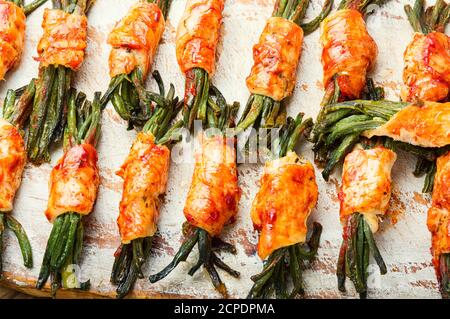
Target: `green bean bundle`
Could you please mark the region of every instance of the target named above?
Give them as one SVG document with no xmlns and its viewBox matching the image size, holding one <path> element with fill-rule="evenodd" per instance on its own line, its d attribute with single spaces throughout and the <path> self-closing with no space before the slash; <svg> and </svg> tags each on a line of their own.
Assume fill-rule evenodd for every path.
<svg viewBox="0 0 450 319">
<path fill-rule="evenodd" d="M 145 90 L 145 80 L 150 69 L 165 26 L 165 22 L 172 0 L 140 0 L 132 6 L 126 16 L 119 21 L 109 35 L 108 42 L 112 47 L 109 59 L 109 63 L 111 80 L 108 88 L 101 100 L 102 107 L 106 106 L 107 102 L 111 100 L 114 108 L 121 118 L 129 122 L 129 127 L 144 125 L 153 114 L 152 102 L 156 101 L 160 106 L 164 103 L 158 99 L 158 95 Z"/>
<path fill-rule="evenodd" d="M 157 106 L 153 114 L 137 137 L 132 147 L 118 174 L 124 179 L 124 183 L 118 223 L 122 242 L 115 254 L 115 260 L 111 275 L 111 282 L 117 286 L 117 298 L 123 298 L 131 291 L 137 278 L 143 278 L 142 267 L 151 251 L 153 237 L 157 229 L 157 221 L 159 213 L 160 199 L 165 193 L 170 163 L 170 146 L 175 140 L 174 132 L 183 125 L 181 120 L 171 124 L 181 109 L 182 104 L 174 95 L 175 91 L 172 84 L 165 98 L 163 83 L 159 83 L 158 75 L 156 78 L 161 88 L 161 98 L 165 100 L 165 106 Z"/>
<path fill-rule="evenodd" d="M 95 93 L 93 102 L 88 101 L 83 93 L 77 93 L 73 88 L 69 93 L 67 122 L 64 132 L 64 154 L 53 169 L 51 173 L 49 186 L 50 190 L 47 210 L 45 214 L 49 221 L 53 223 L 53 227 L 47 243 L 36 287 L 42 289 L 50 276 L 51 278 L 51 293 L 54 298 L 59 287 L 87 290 L 89 289 L 89 280 L 81 283 L 79 265 L 82 250 L 84 229 L 82 220 L 82 216 L 90 214 L 93 209 L 100 180 L 97 164 L 97 153 L 95 147 L 100 135 L 100 120 L 101 116 L 100 99 L 100 92 Z"/>
</svg>

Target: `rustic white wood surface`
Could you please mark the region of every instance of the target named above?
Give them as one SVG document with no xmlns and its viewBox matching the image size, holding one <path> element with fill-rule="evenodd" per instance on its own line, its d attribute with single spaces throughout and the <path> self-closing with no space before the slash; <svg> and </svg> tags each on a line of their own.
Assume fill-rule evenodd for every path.
<svg viewBox="0 0 450 319">
<path fill-rule="evenodd" d="M 431 263 L 430 236 L 426 226 L 426 211 L 430 198 L 421 194 L 422 179 L 412 178 L 414 159 L 401 153 L 393 169 L 393 193 L 390 213 L 376 235 L 376 240 L 388 266 L 388 273 L 384 276 L 372 276 L 369 298 L 439 298 L 438 286 Z M 114 288 L 109 282 L 114 251 L 120 242 L 116 222 L 122 182 L 114 173 L 125 159 L 136 132 L 126 131 L 126 127 L 109 104 L 103 115 L 103 133 L 99 146 L 99 162 L 102 180 L 95 210 L 86 220 L 86 236 L 83 261 L 81 267 L 83 278 L 90 278 L 92 285 L 91 291 L 96 295 L 113 296 Z M 217 59 L 217 71 L 213 79 L 214 84 L 219 87 L 229 101 L 238 100 L 244 105 L 249 95 L 244 82 L 252 64 L 252 48 L 272 10 L 274 0 L 227 0 L 224 13 L 222 36 Z M 44 216 L 48 193 L 47 184 L 51 168 L 62 153 L 59 149 L 52 156 L 52 163 L 39 166 L 27 165 L 20 190 L 15 203 L 14 215 L 23 225 L 27 231 L 33 247 L 34 268 L 30 270 L 23 267 L 18 244 L 10 234 L 5 238 L 6 246 L 4 265 L 6 272 L 6 284 L 24 289 L 32 287 L 36 279 L 51 226 Z M 323 224 L 323 233 L 317 260 L 305 274 L 306 298 L 356 298 L 351 282 L 347 284 L 348 290 L 346 294 L 339 293 L 336 286 L 335 267 L 341 239 L 341 226 L 339 222 L 337 191 L 340 179 L 338 173 L 332 176 L 330 183 L 325 183 L 317 170 L 320 195 L 319 203 L 310 218 Z M 403 51 L 412 37 L 412 31 L 403 12 L 403 5 L 413 0 L 394 0 L 368 18 L 368 28 L 378 44 L 379 56 L 373 74 L 376 83 L 385 86 L 389 98 L 397 100 L 400 89 Z M 258 273 L 263 265 L 255 253 L 256 234 L 253 230 L 249 215 L 251 202 L 258 188 L 257 183 L 262 165 L 240 165 L 239 172 L 243 194 L 236 223 L 226 229 L 223 238 L 237 244 L 238 256 L 224 255 L 225 261 L 243 274 L 239 280 L 220 272 L 232 297 L 245 297 L 251 285 L 250 275 Z M 109 81 L 107 60 L 109 52 L 106 38 L 115 21 L 121 18 L 134 0 L 97 0 L 89 16 L 89 43 L 85 62 L 77 76 L 76 86 L 91 96 L 95 90 L 105 90 Z M 182 211 L 192 172 L 192 163 L 178 163 L 171 166 L 168 191 L 161 209 L 160 230 L 153 253 L 145 269 L 145 274 L 156 273 L 169 262 L 180 245 L 180 228 L 184 219 Z M 315 118 L 322 95 L 319 31 L 305 38 L 295 92 L 288 105 L 290 115 L 302 111 Z M 164 280 L 152 285 L 146 280 L 138 280 L 134 297 L 187 296 L 202 298 L 218 297 L 204 271 L 199 271 L 192 278 L 186 273 L 195 258 L 195 254 Z M 183 94 L 183 77 L 176 62 L 174 44 L 176 27 L 184 8 L 185 0 L 173 0 L 167 25 L 154 65 L 161 73 L 165 81 L 175 83 L 179 95 Z M 7 88 L 14 88 L 27 84 L 30 78 L 36 76 L 38 64 L 33 59 L 41 32 L 42 8 L 28 18 L 26 49 L 21 65 L 7 76 L 0 88 L 0 98 L 4 97 Z M 298 150 L 307 158 L 312 160 L 311 145 L 304 143 Z M 312 0 L 312 9 L 307 12 L 309 17 L 318 12 L 323 0 Z M 149 80 L 149 86 L 155 85 Z"/>
</svg>

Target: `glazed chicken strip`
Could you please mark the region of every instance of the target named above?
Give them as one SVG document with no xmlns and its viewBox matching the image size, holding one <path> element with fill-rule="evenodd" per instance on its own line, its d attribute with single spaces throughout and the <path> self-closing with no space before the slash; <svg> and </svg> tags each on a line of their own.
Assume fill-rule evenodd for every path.
<svg viewBox="0 0 450 319">
<path fill-rule="evenodd" d="M 26 17 L 23 9 L 12 2 L 3 0 L 0 0 L 0 49 L 1 53 L 0 62 L 0 80 L 3 80 L 6 73 L 17 65 L 21 58 L 24 46 L 26 22 Z"/>
<path fill-rule="evenodd" d="M 161 10 L 155 3 L 142 2 L 138 2 L 131 7 L 126 16 L 119 21 L 109 35 L 108 42 L 112 47 L 109 59 L 110 74 L 111 78 L 121 74 L 128 74 L 137 68 L 141 70 L 144 79 L 151 67 L 155 54 L 163 33 L 165 25 L 165 20 Z"/>
<path fill-rule="evenodd" d="M 13 208 L 13 203 L 16 193 L 20 186 L 23 172 L 26 162 L 27 157 L 25 143 L 17 128 L 4 119 L 0 119 L 0 212 L 11 212 Z"/>
<path fill-rule="evenodd" d="M 380 146 L 372 149 L 356 149 L 347 155 L 343 164 L 342 183 L 342 188 L 339 197 L 341 204 L 340 214 L 342 223 L 351 215 L 357 213 L 363 214 L 366 221 L 370 226 L 372 233 L 377 232 L 379 225 L 379 217 L 382 217 L 387 211 L 391 194 L 391 170 L 396 158 L 396 153 L 390 150 Z"/>
<path fill-rule="evenodd" d="M 222 18 L 222 11 L 224 7 L 224 0 L 188 0 L 186 6 L 183 16 L 178 26 L 176 38 L 176 54 L 179 66 L 184 73 L 193 68 L 202 68 L 210 75 L 214 74 L 215 66 L 215 58 Z"/>
<path fill-rule="evenodd" d="M 87 46 L 87 19 L 85 15 L 75 14 L 70 14 L 62 10 L 56 9 L 46 9 L 44 13 L 44 18 L 42 23 L 43 33 L 38 45 L 39 60 L 42 66 L 46 67 L 50 65 L 62 65 L 75 71 L 79 69 L 84 59 L 85 54 L 85 50 Z"/>
<path fill-rule="evenodd" d="M 342 96 L 348 99 L 359 98 L 365 86 L 367 73 L 374 63 L 378 53 L 377 46 L 373 39 L 368 32 L 363 16 L 359 11 L 352 9 L 343 9 L 336 12 L 327 17 L 322 23 L 322 34 L 320 39 L 322 47 L 323 83 L 325 89 L 336 80 Z"/>
<path fill-rule="evenodd" d="M 220 135 L 209 137 L 200 134 L 199 138 L 200 148 L 196 151 L 195 158 L 195 165 L 191 185 L 187 197 L 184 210 L 184 214 L 187 220 L 191 225 L 205 230 L 212 236 L 219 236 L 225 224 L 234 220 L 238 210 L 238 205 L 241 195 L 241 191 L 238 185 L 238 181 L 236 161 L 236 152 L 233 139 L 224 137 Z"/>
<path fill-rule="evenodd" d="M 450 253 L 450 186 L 450 152 L 437 158 L 437 169 L 434 181 L 432 200 L 432 205 L 428 212 L 427 226 L 432 234 L 432 246 L 433 264 L 438 270 L 439 266 L 439 259 L 441 255 Z"/>
<path fill-rule="evenodd" d="M 410 102 L 416 99 L 438 102 L 446 99 L 449 94 L 450 84 L 450 38 L 442 32 L 432 32 L 426 35 L 421 33 L 415 33 L 413 40 L 408 46 L 404 54 L 404 59 L 405 65 L 403 73 L 403 77 L 404 85 L 401 92 L 402 100 Z"/>
<path fill-rule="evenodd" d="M 305 243 L 307 232 L 307 227 L 306 223 L 311 212 L 317 203 L 318 195 L 318 188 L 316 182 L 314 169 L 311 163 L 305 160 L 300 159 L 295 152 L 289 152 L 286 156 L 266 163 L 265 165 L 260 188 L 253 202 L 251 213 L 252 219 L 255 229 L 259 230 L 258 255 L 263 260 L 279 248 L 286 247 L 299 243 Z"/>
<path fill-rule="evenodd" d="M 280 101 L 285 98 L 291 95 L 295 87 L 297 66 L 299 62 L 302 49 L 303 37 L 303 29 L 295 23 L 286 19 L 278 17 L 271 17 L 267 22 L 258 42 L 253 48 L 253 56 L 254 64 L 249 75 L 246 80 L 249 91 L 254 94 L 259 94 L 267 96 L 276 101 Z"/>
<path fill-rule="evenodd" d="M 121 237 L 122 243 L 126 244 L 135 239 L 153 236 L 157 229 L 157 221 L 159 214 L 159 196 L 165 193 L 167 183 L 170 160 L 170 151 L 167 146 L 154 144 L 154 136 L 150 133 L 145 133 L 141 132 L 138 135 L 127 158 L 121 168 L 117 173 L 124 181 L 122 197 L 120 204 L 120 213 L 118 219 L 118 224 Z"/>
<path fill-rule="evenodd" d="M 48 220 L 52 222 L 59 216 L 68 212 L 75 212 L 81 215 L 87 215 L 91 213 L 96 199 L 99 183 L 99 173 L 97 163 L 98 158 L 96 148 L 87 143 L 74 146 L 67 150 L 63 156 L 52 170 L 49 183 L 49 188 L 50 192 L 49 196 L 48 207 L 45 213 Z"/>
<path fill-rule="evenodd" d="M 442 147 L 450 144 L 450 103 L 424 102 L 424 104 L 417 104 L 413 103 L 405 107 L 394 115 L 384 124 L 375 129 L 364 132 L 363 135 L 369 138 L 376 136 L 385 136 L 390 137 L 397 141 L 405 142 L 413 145 L 425 147 Z"/>
</svg>

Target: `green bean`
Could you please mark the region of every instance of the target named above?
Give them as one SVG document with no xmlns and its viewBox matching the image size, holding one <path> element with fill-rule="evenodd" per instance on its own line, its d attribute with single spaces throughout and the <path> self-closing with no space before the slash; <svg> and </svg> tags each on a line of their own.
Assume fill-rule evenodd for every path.
<svg viewBox="0 0 450 319">
<path fill-rule="evenodd" d="M 212 240 L 212 243 L 211 243 L 213 251 L 222 251 L 230 253 L 235 255 L 236 253 L 237 255 L 237 251 L 235 247 L 235 246 L 229 243 L 225 242 L 219 238 L 218 237 L 214 237 Z"/>
<path fill-rule="evenodd" d="M 371 251 L 380 269 L 380 273 L 382 274 L 386 274 L 387 272 L 387 268 L 381 255 L 376 244 L 371 230 L 367 222 L 363 221 L 364 229 L 364 233 L 369 245 Z"/>
<path fill-rule="evenodd" d="M 100 104 L 102 106 L 102 110 L 104 108 L 116 90 L 120 85 L 123 81 L 126 81 L 126 75 L 122 74 L 111 79 L 110 83 L 108 88 L 104 94 L 101 99 Z"/>
<path fill-rule="evenodd" d="M 303 30 L 305 35 L 306 35 L 310 34 L 316 30 L 317 30 L 321 23 L 328 15 L 331 11 L 333 4 L 333 0 L 326 0 L 319 15 L 309 22 L 301 25 L 301 27 Z M 293 21 L 297 21 L 298 19 L 297 17 L 293 16 Z"/>
<path fill-rule="evenodd" d="M 275 269 L 275 274 L 276 276 L 274 284 L 276 298 L 279 299 L 287 299 L 288 296 L 286 290 L 285 270 L 284 265 L 284 259 L 282 262 L 278 263 L 277 267 Z"/>
<path fill-rule="evenodd" d="M 8 214 L 5 217 L 6 223 L 6 227 L 13 231 L 18 240 L 22 255 L 24 264 L 28 268 L 32 268 L 33 264 L 32 251 L 30 243 L 25 231 L 22 226 L 15 218 Z"/>
<path fill-rule="evenodd" d="M 36 286 L 39 289 L 41 289 L 47 280 L 50 274 L 50 261 L 54 247 L 62 230 L 63 225 L 65 220 L 64 215 L 58 217 L 55 221 L 50 235 L 48 240 L 40 272 Z"/>
<path fill-rule="evenodd" d="M 432 192 L 433 188 L 434 180 L 436 172 L 436 164 L 437 163 L 433 162 L 432 163 L 428 169 L 426 175 L 422 192 L 427 193 L 428 193 Z"/>
<path fill-rule="evenodd" d="M 71 226 L 71 213 L 66 213 L 63 215 L 64 222 L 62 226 L 61 231 L 56 241 L 52 253 L 51 251 L 50 267 L 52 271 L 58 271 L 60 267 L 57 265 L 57 261 L 60 255 L 63 254 L 64 248 L 69 234 L 69 230 Z"/>
<path fill-rule="evenodd" d="M 206 120 L 206 116 L 208 103 L 209 91 L 209 77 L 205 76 L 202 87 L 200 100 L 199 101 L 197 118 L 203 122 Z"/>
<path fill-rule="evenodd" d="M 34 100 L 32 113 L 30 119 L 30 123 L 28 141 L 27 147 L 31 156 L 30 150 L 35 148 L 37 145 L 40 135 L 39 136 L 43 124 L 44 123 L 49 101 L 52 94 L 53 83 L 56 71 L 55 67 L 49 66 L 44 69 L 42 77 L 37 81 L 36 94 Z"/>
<path fill-rule="evenodd" d="M 233 269 L 226 264 L 214 254 L 212 254 L 212 261 L 214 265 L 223 270 L 232 276 L 236 278 L 239 278 L 240 274 L 239 272 Z"/>
<path fill-rule="evenodd" d="M 266 284 L 272 277 L 274 273 L 276 267 L 272 267 L 269 271 L 265 272 L 263 276 L 258 278 L 255 282 L 250 291 L 247 297 L 247 299 L 254 299 L 259 297 Z"/>
<path fill-rule="evenodd" d="M 336 274 L 337 275 L 338 287 L 339 291 L 344 292 L 345 292 L 346 267 L 346 260 L 347 260 L 346 256 L 348 243 L 347 239 L 344 234 L 344 240 L 342 241 L 341 248 L 340 248 L 338 260 Z"/>
<path fill-rule="evenodd" d="M 24 12 L 27 17 L 31 13 L 38 8 L 43 4 L 47 2 L 47 0 L 36 0 L 24 6 Z M 23 7 L 23 4 L 22 5 Z"/>
<path fill-rule="evenodd" d="M 251 279 L 255 282 L 266 276 L 266 274 L 272 271 L 276 266 L 284 257 L 285 252 L 283 249 L 279 249 L 270 255 L 266 263 L 265 263 L 263 271 L 260 273 L 251 277 Z"/>
<path fill-rule="evenodd" d="M 83 244 L 84 231 L 83 224 L 80 219 L 80 222 L 78 223 L 78 227 L 77 229 L 75 242 L 73 252 L 73 260 L 75 264 L 79 264 L 82 250 Z"/>
<path fill-rule="evenodd" d="M 142 265 L 145 260 L 144 254 L 143 239 L 144 238 L 139 238 L 132 241 L 132 248 L 133 256 L 132 261 L 134 270 L 137 274 L 137 277 L 142 279 L 144 276 L 141 269 Z"/>
<path fill-rule="evenodd" d="M 254 123 L 260 115 L 263 108 L 264 102 L 264 97 L 260 95 L 255 95 L 252 99 L 252 103 L 250 109 L 245 118 L 240 120 L 238 126 L 237 124 L 236 131 L 238 132 L 243 131 Z"/>
<path fill-rule="evenodd" d="M 4 115 L 2 116 L 12 124 L 19 128 L 23 127 L 28 119 L 32 110 L 34 96 L 36 91 L 36 87 L 35 85 L 36 79 L 32 79 L 25 89 L 23 93 L 18 100 L 12 112 L 8 117 Z M 16 96 L 18 93 L 16 90 Z"/>
<path fill-rule="evenodd" d="M 345 156 L 351 149 L 359 139 L 359 134 L 353 134 L 351 135 L 347 135 L 342 141 L 336 149 L 332 150 L 331 155 L 328 160 L 326 166 L 322 172 L 322 175 L 325 180 L 328 181 L 330 175 L 334 168 Z"/>
<path fill-rule="evenodd" d="M 199 254 L 199 258 L 196 264 L 189 270 L 188 274 L 192 277 L 195 273 L 200 267 L 200 266 L 208 263 L 211 257 L 211 244 L 209 236 L 206 231 L 200 229 L 199 234 L 198 244 Z"/>
<path fill-rule="evenodd" d="M 302 277 L 300 265 L 298 261 L 299 257 L 297 255 L 297 251 L 295 247 L 296 246 L 291 246 L 287 249 L 289 249 L 289 266 L 291 273 L 292 279 L 293 277 L 294 288 L 290 294 L 289 298 L 293 298 L 299 293 L 303 292 L 302 281 Z"/>
<path fill-rule="evenodd" d="M 67 238 L 65 242 L 62 250 L 58 257 L 53 260 L 53 257 L 50 264 L 52 268 L 58 269 L 62 268 L 66 261 L 69 256 L 71 256 L 75 240 L 78 227 L 78 223 L 79 223 L 82 217 L 78 214 L 74 213 L 70 214 L 69 221 L 69 225 L 67 234 Z"/>
<path fill-rule="evenodd" d="M 199 231 L 197 231 L 183 243 L 177 253 L 174 257 L 171 263 L 158 273 L 149 277 L 150 283 L 154 283 L 166 277 L 180 262 L 185 261 L 193 248 L 197 242 L 199 238 Z"/>
<path fill-rule="evenodd" d="M 404 8 L 405 12 L 412 27 L 415 32 L 423 32 L 423 29 L 420 18 L 410 5 L 405 5 Z M 416 1 L 416 3 L 420 1 L 422 1 L 420 0 L 418 1 Z"/>
<path fill-rule="evenodd" d="M 320 239 L 322 231 L 322 227 L 320 223 L 314 222 L 311 234 L 311 236 L 307 242 L 308 250 L 307 252 L 301 245 L 297 245 L 297 253 L 301 259 L 305 259 L 310 260 L 315 257 L 317 253 L 320 241 Z"/>
</svg>

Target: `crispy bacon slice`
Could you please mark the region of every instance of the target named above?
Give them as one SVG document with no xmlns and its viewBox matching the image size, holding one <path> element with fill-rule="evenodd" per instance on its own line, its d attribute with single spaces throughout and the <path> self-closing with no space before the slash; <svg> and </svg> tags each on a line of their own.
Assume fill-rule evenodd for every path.
<svg viewBox="0 0 450 319">
<path fill-rule="evenodd" d="M 295 23 L 289 20 L 278 17 L 271 17 L 267 22 L 258 42 L 253 48 L 253 54 L 254 64 L 249 75 L 246 80 L 248 89 L 251 93 L 264 95 L 270 97 L 278 102 L 291 95 L 294 89 L 296 80 L 296 72 L 302 50 L 303 36 L 303 30 Z"/>
<path fill-rule="evenodd" d="M 121 74 L 128 74 L 138 67 L 145 78 L 150 68 L 165 27 L 165 22 L 163 14 L 158 6 L 154 3 L 138 2 L 131 7 L 127 14 L 122 20 L 118 22 L 109 35 L 108 42 L 112 47 L 109 59 L 110 76 L 114 77 Z"/>
<path fill-rule="evenodd" d="M 322 55 L 322 62 L 324 75 L 323 84 L 325 88 L 332 84 L 335 76 L 342 96 L 347 99 L 359 98 L 366 82 L 366 74 L 376 59 L 378 52 L 377 46 L 373 39 L 368 33 L 365 22 L 362 15 L 359 11 L 352 9 L 339 10 L 327 17 L 322 23 L 322 34 L 320 40 L 323 48 Z"/>
<path fill-rule="evenodd" d="M 85 15 L 73 14 L 66 13 L 62 10 L 52 9 L 46 9 L 44 13 L 43 23 L 42 21 L 43 35 L 39 41 L 38 48 L 39 60 L 42 66 L 57 65 L 61 65 L 76 70 L 80 67 L 84 59 L 85 51 L 87 44 L 87 19 Z"/>
<path fill-rule="evenodd" d="M 21 58 L 24 46 L 26 22 L 26 17 L 22 8 L 21 8 L 10 1 L 0 0 L 0 80 L 3 80 L 7 71 L 15 67 Z"/>
<path fill-rule="evenodd" d="M 391 194 L 391 170 L 396 158 L 396 153 L 383 147 L 379 146 L 372 149 L 356 149 L 349 153 L 344 160 L 342 178 L 342 187 L 339 196 L 341 206 L 340 211 L 341 222 L 345 223 L 347 217 L 355 213 L 363 214 L 373 233 L 378 230 L 378 216 L 384 215 L 387 211 Z"/>
<path fill-rule="evenodd" d="M 195 166 L 192 180 L 185 204 L 184 213 L 187 220 L 190 224 L 205 230 L 212 236 L 218 236 L 226 223 L 233 221 L 238 210 L 238 205 L 241 195 L 241 191 L 238 185 L 238 180 L 236 162 L 236 151 L 234 145 L 234 139 L 225 137 L 218 135 L 211 137 L 200 135 L 198 139 L 201 147 L 196 151 L 195 158 Z"/>
<path fill-rule="evenodd" d="M 12 211 L 14 198 L 17 191 L 21 183 L 21 178 L 26 162 L 27 155 L 24 141 L 17 128 L 8 122 L 0 118 L 0 212 L 8 212 Z"/>
<path fill-rule="evenodd" d="M 97 166 L 97 153 L 95 148 L 89 144 L 80 144 L 69 149 L 57 163 L 51 173 L 49 184 L 50 195 L 49 193 L 48 207 L 45 213 L 48 220 L 52 222 L 60 215 L 69 212 L 75 212 L 81 215 L 88 215 L 92 210 L 96 199 L 99 182 L 99 172 Z"/>
<path fill-rule="evenodd" d="M 300 159 L 295 152 L 289 152 L 286 156 L 266 163 L 261 181 L 261 185 L 252 205 L 251 216 L 255 228 L 259 230 L 258 254 L 263 260 L 276 250 L 283 247 L 287 247 L 297 243 L 301 243 L 305 242 L 307 233 L 307 220 L 318 199 L 318 188 L 316 182 L 314 169 L 311 163 L 305 160 Z"/>
<path fill-rule="evenodd" d="M 398 112 L 386 123 L 375 129 L 364 132 L 363 135 L 369 138 L 376 136 L 387 136 L 399 141 L 408 143 L 414 145 L 425 147 L 442 147 L 450 144 L 450 103 L 425 102 L 423 105 L 411 104 L 407 106 Z"/>
<path fill-rule="evenodd" d="M 176 54 L 179 66 L 184 73 L 193 68 L 201 68 L 208 72 L 209 76 L 213 74 L 215 69 L 215 58 L 222 18 L 222 13 L 224 6 L 224 0 L 188 0 L 183 16 L 178 26 L 176 40 Z"/>
<path fill-rule="evenodd" d="M 120 205 L 120 213 L 117 221 L 121 235 L 122 243 L 126 244 L 137 238 L 143 238 L 153 236 L 156 231 L 157 227 L 156 223 L 159 215 L 159 196 L 165 193 L 167 183 L 170 161 L 170 150 L 165 146 L 155 144 L 153 134 L 140 132 L 137 137 L 126 160 L 117 174 L 124 179 L 122 198 Z"/>
<path fill-rule="evenodd" d="M 404 87 L 402 88 L 401 95 L 403 101 L 413 101 L 417 99 L 437 102 L 446 99 L 449 93 L 450 85 L 450 38 L 442 32 L 432 32 L 426 35 L 420 33 L 416 33 L 412 41 L 405 50 L 404 57 L 405 65 L 403 75 Z"/>
</svg>

